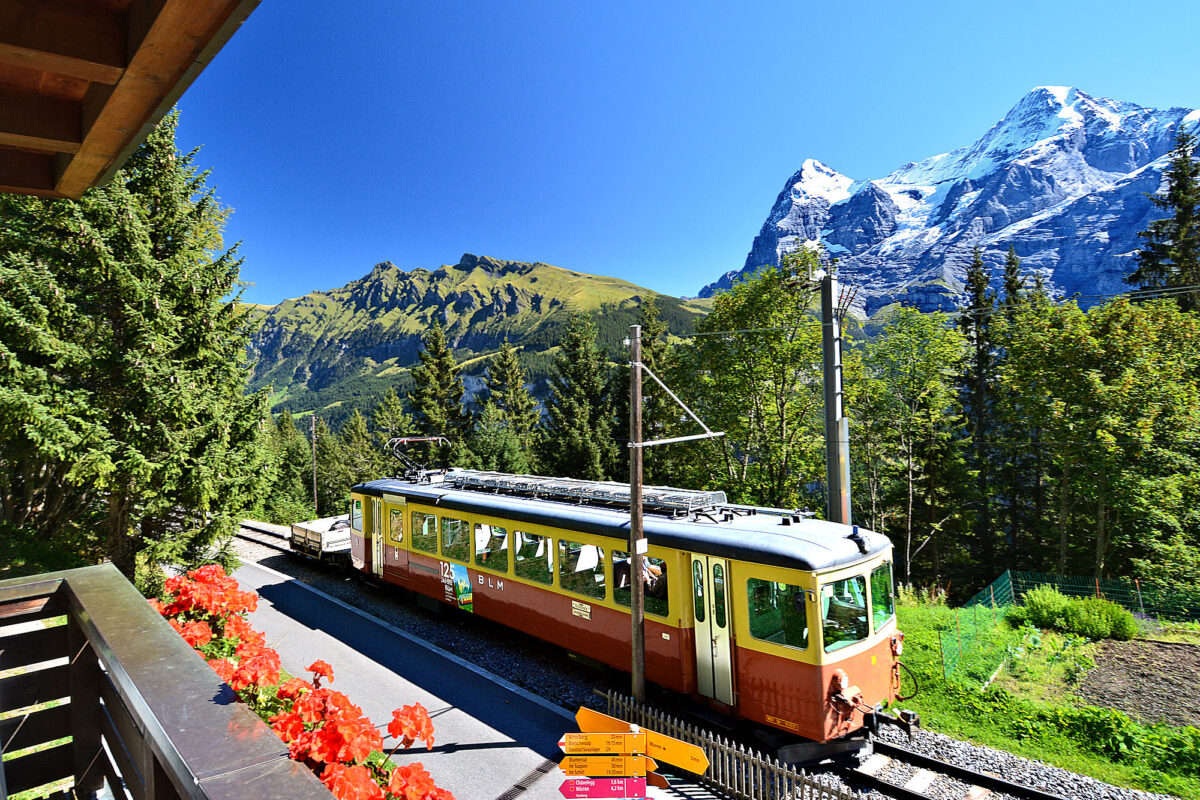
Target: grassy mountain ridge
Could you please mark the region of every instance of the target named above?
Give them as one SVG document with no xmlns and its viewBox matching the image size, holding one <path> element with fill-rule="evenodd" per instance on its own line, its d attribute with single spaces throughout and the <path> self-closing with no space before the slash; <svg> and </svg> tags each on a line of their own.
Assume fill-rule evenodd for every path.
<svg viewBox="0 0 1200 800">
<path fill-rule="evenodd" d="M 378 263 L 367 275 L 340 288 L 316 292 L 266 307 L 247 305 L 247 312 L 259 326 L 251 341 L 251 389 L 272 385 L 275 410 L 287 407 L 297 414 L 316 409 L 335 424 L 357 407 L 367 412 L 389 385 L 402 394 L 411 386 L 410 367 L 416 363 L 421 337 L 435 319 L 440 320 L 467 376 L 469 392 L 484 373 L 488 359 L 506 337 L 521 349 L 522 362 L 535 383 L 547 376 L 563 324 L 571 312 L 580 311 L 595 316 L 603 345 L 614 348 L 638 319 L 640 299 L 655 292 L 622 280 L 572 271 L 541 263 L 514 262 L 467 254 L 456 265 L 406 271 L 389 262 Z M 686 301 L 659 295 L 659 308 L 673 333 L 686 333 L 707 310 L 707 301 Z"/>
</svg>

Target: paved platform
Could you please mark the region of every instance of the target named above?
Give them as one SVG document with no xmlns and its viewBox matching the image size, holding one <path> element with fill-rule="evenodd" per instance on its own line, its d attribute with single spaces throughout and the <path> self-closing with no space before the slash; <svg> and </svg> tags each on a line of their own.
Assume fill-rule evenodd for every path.
<svg viewBox="0 0 1200 800">
<path fill-rule="evenodd" d="M 435 728 L 435 746 L 426 750 L 422 742 L 395 754 L 396 763 L 421 762 L 437 782 L 461 800 L 562 800 L 559 788 L 566 776 L 555 766 L 562 757 L 556 743 L 564 732 L 578 730 L 571 713 L 471 664 L 290 577 L 254 563 L 246 563 L 234 574 L 244 588 L 258 592 L 261 601 L 251 620 L 279 653 L 286 671 L 306 678 L 305 667 L 320 658 L 334 667 L 333 687 L 345 693 L 378 725 L 385 728 L 393 709 L 418 701 L 428 709 Z M 672 782 L 671 790 L 650 789 L 651 798 L 713 798 L 705 788 Z M 396 745 L 383 729 L 386 748 Z"/>
</svg>

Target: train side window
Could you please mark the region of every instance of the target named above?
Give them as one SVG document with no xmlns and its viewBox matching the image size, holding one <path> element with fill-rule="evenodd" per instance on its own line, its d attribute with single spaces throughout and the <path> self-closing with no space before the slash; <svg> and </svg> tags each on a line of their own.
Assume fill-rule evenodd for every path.
<svg viewBox="0 0 1200 800">
<path fill-rule="evenodd" d="M 703 572 L 703 567 L 701 561 L 693 561 L 693 579 L 694 611 L 696 622 L 703 622 L 705 618 L 704 577 Z"/>
<path fill-rule="evenodd" d="M 876 632 L 895 616 L 895 607 L 894 588 L 891 562 L 885 562 L 871 572 L 871 598 L 873 624 Z"/>
<path fill-rule="evenodd" d="M 443 517 L 440 519 L 441 525 L 441 553 L 443 557 L 469 562 L 471 544 L 468 532 L 468 525 L 466 521 L 454 518 Z"/>
<path fill-rule="evenodd" d="M 351 520 L 351 526 L 353 530 L 362 532 L 363 526 L 363 517 L 362 500 L 356 499 L 352 501 Z"/>
<path fill-rule="evenodd" d="M 563 540 L 559 540 L 559 580 L 562 588 L 575 593 L 603 600 L 606 596 L 604 554 L 603 549 L 593 545 Z"/>
<path fill-rule="evenodd" d="M 866 599 L 866 576 L 855 576 L 821 586 L 821 591 L 824 643 L 825 652 L 831 652 L 866 639 L 868 634 Z"/>
<path fill-rule="evenodd" d="M 437 527 L 437 520 L 434 515 L 413 511 L 411 517 L 411 544 L 414 549 L 436 554 L 438 542 Z"/>
<path fill-rule="evenodd" d="M 475 562 L 477 566 L 501 572 L 508 572 L 508 541 L 507 532 L 504 528 L 476 522 L 474 529 Z"/>
<path fill-rule="evenodd" d="M 398 509 L 390 509 L 390 521 L 388 535 L 388 539 L 389 543 L 398 546 L 403 542 L 403 511 Z"/>
<path fill-rule="evenodd" d="M 551 540 L 547 537 L 537 535 L 518 530 L 514 531 L 515 553 L 514 573 L 517 577 L 549 585 L 553 583 L 553 552 Z"/>
<path fill-rule="evenodd" d="M 643 566 L 644 584 L 644 612 L 666 617 L 669 613 L 667 570 L 666 562 L 660 558 L 644 556 Z M 631 606 L 631 563 L 628 552 L 612 551 L 613 573 L 613 595 L 615 602 L 627 607 Z"/>
<path fill-rule="evenodd" d="M 808 632 L 806 592 L 802 587 L 786 583 L 751 578 L 747 582 L 750 633 L 754 638 L 805 650 L 808 645 Z"/>
<path fill-rule="evenodd" d="M 725 585 L 724 567 L 720 564 L 712 564 L 712 575 L 714 598 L 714 623 L 719 628 L 726 628 Z"/>
</svg>

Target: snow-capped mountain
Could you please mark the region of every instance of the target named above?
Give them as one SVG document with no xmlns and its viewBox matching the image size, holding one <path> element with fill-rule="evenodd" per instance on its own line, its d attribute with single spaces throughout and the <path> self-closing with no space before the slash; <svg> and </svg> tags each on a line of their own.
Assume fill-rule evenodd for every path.
<svg viewBox="0 0 1200 800">
<path fill-rule="evenodd" d="M 1039 272 L 1054 296 L 1111 294 L 1128 290 L 1123 278 L 1134 269 L 1132 257 L 1139 246 L 1138 232 L 1161 215 L 1146 195 L 1157 193 L 1178 126 L 1200 123 L 1200 111 L 1181 108 L 1160 110 L 1089 95 L 1071 87 L 1040 87 L 1031 91 L 979 140 L 966 147 L 903 166 L 881 179 L 854 180 L 811 158 L 786 182 L 740 271 L 729 272 L 699 292 L 705 298 L 767 265 L 778 265 L 782 254 L 818 242 L 830 256 L 838 257 L 841 281 L 858 286 L 857 310 L 870 314 L 897 300 L 926 310 L 955 308 L 961 300 L 965 275 L 974 246 L 980 246 L 997 284 L 1010 243 L 1014 246 L 1028 277 Z"/>
</svg>

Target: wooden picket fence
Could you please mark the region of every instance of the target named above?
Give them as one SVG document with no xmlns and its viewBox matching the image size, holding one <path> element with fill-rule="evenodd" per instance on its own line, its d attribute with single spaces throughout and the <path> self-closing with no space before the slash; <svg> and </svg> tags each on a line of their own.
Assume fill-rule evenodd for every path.
<svg viewBox="0 0 1200 800">
<path fill-rule="evenodd" d="M 853 800 L 855 794 L 844 787 L 825 784 L 817 777 L 703 729 L 640 703 L 629 697 L 609 689 L 600 695 L 606 698 L 608 714 L 645 729 L 670 736 L 702 748 L 711 765 L 705 774 L 696 776 L 700 782 L 743 800 Z"/>
</svg>

